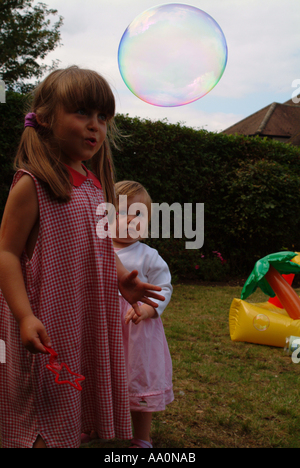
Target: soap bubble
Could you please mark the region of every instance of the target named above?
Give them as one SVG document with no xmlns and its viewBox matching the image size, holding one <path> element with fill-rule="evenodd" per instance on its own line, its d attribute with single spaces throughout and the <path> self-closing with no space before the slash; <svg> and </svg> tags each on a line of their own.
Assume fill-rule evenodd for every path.
<svg viewBox="0 0 300 468">
<path fill-rule="evenodd" d="M 265 331 L 269 328 L 270 324 L 270 320 L 269 317 L 264 314 L 259 314 L 254 317 L 253 322 L 254 327 L 259 331 Z"/>
<path fill-rule="evenodd" d="M 201 98 L 211 91 L 223 75 L 227 60 L 227 46 L 225 37 L 220 27 L 212 17 L 200 9 L 184 4 L 164 4 L 149 9 L 135 18 L 125 31 L 119 44 L 118 57 L 119 70 L 125 83 L 132 93 L 142 100 L 153 105 L 163 107 L 174 107 L 188 104 Z"/>
</svg>

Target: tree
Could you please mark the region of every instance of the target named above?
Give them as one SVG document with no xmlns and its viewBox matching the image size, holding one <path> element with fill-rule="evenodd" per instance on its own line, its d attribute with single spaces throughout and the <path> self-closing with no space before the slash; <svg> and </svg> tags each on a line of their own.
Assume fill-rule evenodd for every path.
<svg viewBox="0 0 300 468">
<path fill-rule="evenodd" d="M 48 53 L 56 48 L 60 43 L 60 33 L 59 29 L 63 22 L 63 18 L 59 16 L 57 22 L 51 25 L 51 21 L 48 16 L 57 15 L 57 10 L 47 9 L 47 5 L 39 2 L 36 6 L 32 6 L 33 0 L 0 0 L 0 73 L 4 81 L 9 89 L 22 90 L 26 87 L 23 80 L 35 77 L 40 78 L 45 71 L 51 69 L 51 67 L 39 64 L 36 59 L 40 58 L 43 59 Z M 53 62 L 52 67 L 55 67 L 56 62 Z"/>
</svg>

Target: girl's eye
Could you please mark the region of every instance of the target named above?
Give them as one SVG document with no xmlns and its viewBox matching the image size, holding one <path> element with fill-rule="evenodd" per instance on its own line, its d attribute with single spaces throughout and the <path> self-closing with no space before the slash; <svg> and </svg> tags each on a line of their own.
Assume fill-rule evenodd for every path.
<svg viewBox="0 0 300 468">
<path fill-rule="evenodd" d="M 84 108 L 80 108 L 82 109 L 77 109 L 76 112 L 78 114 L 83 115 L 87 115 L 91 112 L 90 111 Z M 98 119 L 105 122 L 107 121 L 107 115 L 103 113 L 99 113 L 98 115 Z"/>
</svg>

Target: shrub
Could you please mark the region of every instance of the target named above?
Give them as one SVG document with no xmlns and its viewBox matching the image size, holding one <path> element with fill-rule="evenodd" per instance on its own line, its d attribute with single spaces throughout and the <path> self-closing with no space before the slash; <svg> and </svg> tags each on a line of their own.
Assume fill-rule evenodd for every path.
<svg viewBox="0 0 300 468">
<path fill-rule="evenodd" d="M 300 248 L 298 237 L 299 223 L 297 216 L 299 201 L 300 152 L 298 148 L 271 140 L 234 135 L 230 136 L 180 126 L 160 121 L 156 122 L 120 115 L 117 118 L 118 127 L 131 137 L 124 139 L 121 151 L 114 153 L 119 181 L 126 178 L 141 182 L 148 189 L 155 203 L 193 203 L 194 209 L 196 203 L 205 203 L 205 239 L 201 254 L 205 254 L 206 262 L 202 259 L 199 252 L 185 250 L 186 239 L 151 239 L 147 242 L 158 249 L 176 275 L 186 278 L 204 278 L 208 276 L 220 279 L 229 274 L 235 276 L 248 273 L 257 259 L 269 253 L 284 249 L 295 250 Z M 227 261 L 226 265 L 219 265 L 219 274 L 207 264 L 214 250 L 220 251 Z M 192 265 L 196 262 L 199 266 L 197 271 Z"/>
<path fill-rule="evenodd" d="M 2 218 L 2 214 L 6 201 L 8 192 L 13 176 L 13 161 L 21 136 L 24 124 L 24 115 L 23 113 L 27 98 L 21 94 L 10 92 L 6 92 L 6 103 L 0 104 L 0 165 L 1 169 L 0 178 L 0 215 Z"/>
<path fill-rule="evenodd" d="M 192 203 L 194 219 L 197 203 L 204 203 L 205 209 L 204 246 L 197 250 L 186 250 L 185 245 L 187 238 L 176 239 L 171 228 L 171 238 L 148 239 L 147 243 L 156 248 L 169 264 L 173 276 L 179 279 L 202 279 L 208 281 L 220 281 L 229 277 L 248 274 L 258 258 L 283 249 L 300 250 L 298 235 L 300 224 L 298 216 L 300 205 L 300 152 L 299 148 L 271 140 L 234 135 L 230 136 L 186 127 L 179 124 L 169 124 L 166 120 L 154 122 L 117 114 L 116 121 L 119 130 L 127 136 L 121 140 L 120 150 L 113 150 L 118 180 L 129 179 L 138 181 L 146 187 L 155 203 L 179 204 Z M 2 213 L 13 175 L 12 164 L 23 128 L 24 115 L 28 100 L 26 96 L 9 92 L 6 96 L 7 104 L 0 104 L 0 162 L 1 166 L 0 181 L 0 210 Z M 224 262 L 213 252 L 220 252 Z"/>
</svg>

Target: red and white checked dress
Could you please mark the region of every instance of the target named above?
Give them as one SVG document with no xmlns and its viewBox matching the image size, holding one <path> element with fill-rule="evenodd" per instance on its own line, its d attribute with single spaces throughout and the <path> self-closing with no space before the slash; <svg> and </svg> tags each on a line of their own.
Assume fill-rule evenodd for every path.
<svg viewBox="0 0 300 468">
<path fill-rule="evenodd" d="M 71 202 L 59 203 L 51 199 L 44 184 L 32 176 L 37 190 L 40 214 L 39 234 L 31 260 L 23 251 L 21 262 L 25 284 L 33 312 L 43 323 L 51 340 L 52 347 L 58 354 L 58 361 L 66 363 L 72 371 L 85 376 L 86 380 L 81 383 L 83 389 L 81 393 L 69 385 L 59 385 L 55 383 L 55 375 L 45 367 L 49 362 L 49 355 L 29 353 L 21 343 L 19 329 L 2 295 L 0 299 L 0 340 L 5 341 L 6 363 L 0 363 L 0 419 L 1 443 L 3 448 L 31 447 L 39 434 L 48 447 L 79 447 L 81 432 L 97 431 L 100 438 L 107 439 L 115 438 L 128 439 L 132 437 L 128 394 L 123 349 L 115 259 L 111 239 L 98 239 L 96 232 L 96 225 L 100 218 L 96 213 L 97 206 L 104 202 L 103 193 L 99 182 L 90 171 L 86 177 L 70 168 L 73 179 L 73 190 Z M 25 171 L 16 172 L 12 187 L 16 184 Z"/>
</svg>

